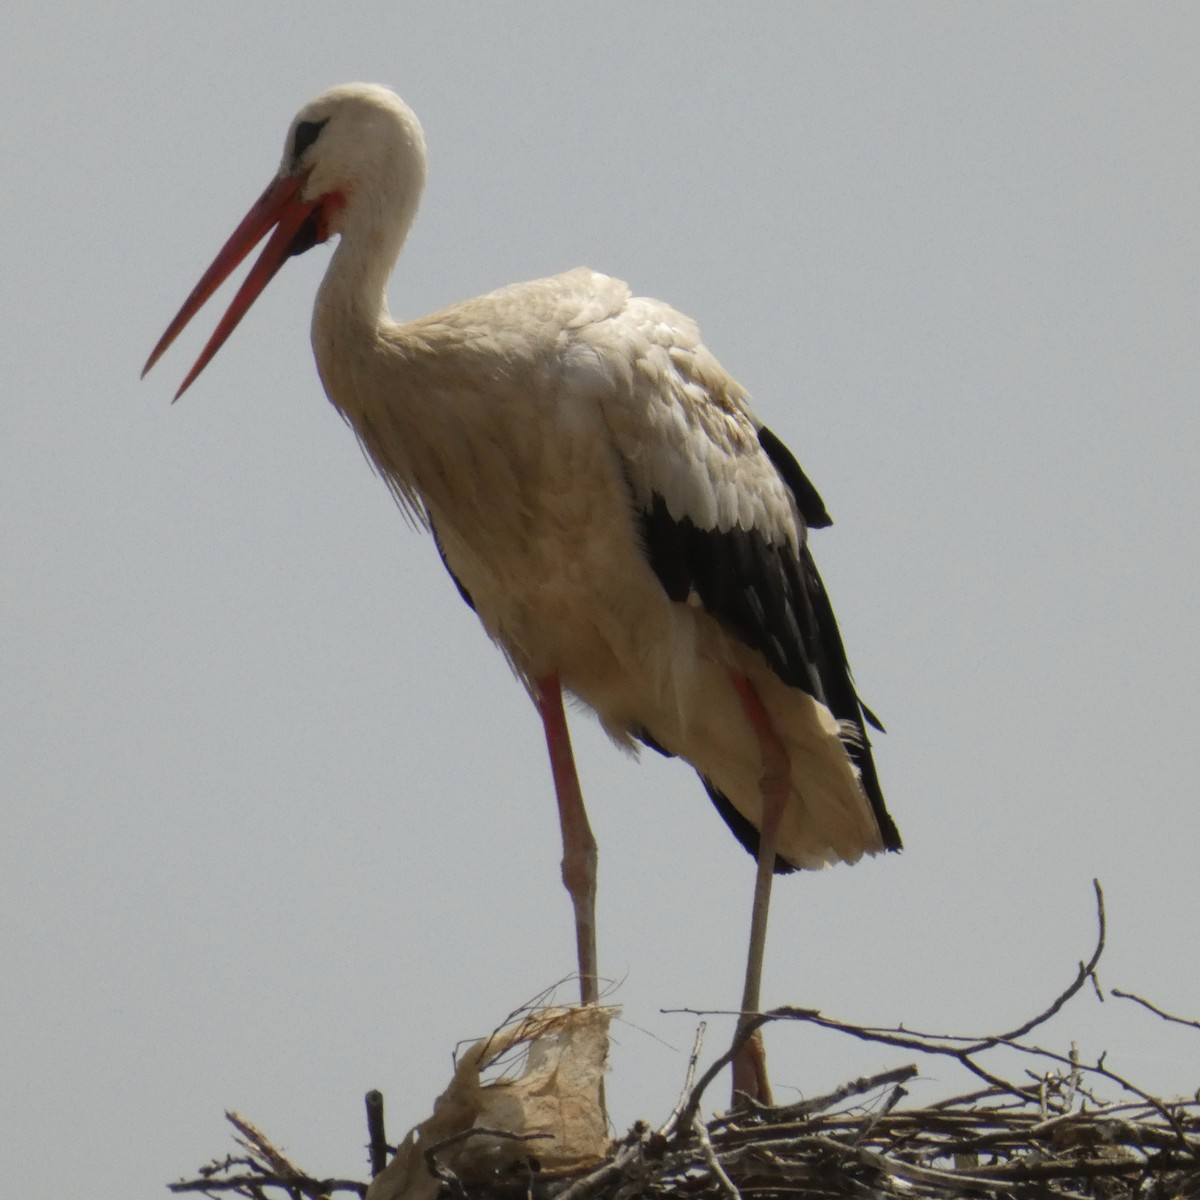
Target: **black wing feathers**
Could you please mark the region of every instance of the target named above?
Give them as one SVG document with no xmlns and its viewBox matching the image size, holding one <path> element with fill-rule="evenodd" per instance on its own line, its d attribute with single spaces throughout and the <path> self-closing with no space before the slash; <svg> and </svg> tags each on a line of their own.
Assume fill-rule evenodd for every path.
<svg viewBox="0 0 1200 1200">
<path fill-rule="evenodd" d="M 826 706 L 837 720 L 854 725 L 860 736 L 845 739 L 846 750 L 861 773 L 862 784 L 888 849 L 900 849 L 900 837 L 885 807 L 863 722 L 881 727 L 857 697 L 834 614 L 812 556 L 802 540 L 798 556 L 786 540 L 776 545 L 764 531 L 736 526 L 728 530 L 698 528 L 689 517 L 673 518 L 663 497 L 653 493 L 649 507 L 639 510 L 642 537 L 649 562 L 671 600 L 698 603 L 740 641 L 759 652 L 785 685 L 801 689 Z M 759 430 L 760 445 L 794 496 L 799 513 L 808 526 L 822 527 L 831 523 L 820 496 L 790 452 L 769 429 Z M 716 807 L 740 841 L 750 849 L 757 848 L 757 831 L 705 780 Z"/>
<path fill-rule="evenodd" d="M 801 563 L 807 582 L 807 592 L 819 636 L 819 645 L 823 660 L 821 673 L 826 686 L 826 704 L 837 719 L 853 721 L 860 730 L 860 736 L 846 742 L 846 749 L 861 774 L 863 790 L 870 802 L 886 850 L 902 849 L 900 834 L 885 805 L 864 725 L 864 718 L 882 732 L 883 727 L 875 716 L 863 705 L 856 692 L 835 615 L 810 551 L 804 545 L 801 555 Z"/>
<path fill-rule="evenodd" d="M 671 600 L 686 604 L 691 596 L 749 646 L 759 650 L 785 682 L 821 698 L 820 683 L 804 650 L 805 639 L 797 620 L 799 579 L 789 555 L 767 542 L 761 533 L 735 527 L 727 531 L 699 529 L 689 517 L 672 518 L 664 498 L 654 493 L 649 508 L 639 512 L 643 541 L 652 567 Z"/>
<path fill-rule="evenodd" d="M 791 452 L 772 431 L 764 426 L 758 429 L 758 441 L 777 470 L 792 492 L 801 515 L 809 528 L 826 528 L 832 524 L 832 519 L 828 514 L 821 497 Z"/>
</svg>

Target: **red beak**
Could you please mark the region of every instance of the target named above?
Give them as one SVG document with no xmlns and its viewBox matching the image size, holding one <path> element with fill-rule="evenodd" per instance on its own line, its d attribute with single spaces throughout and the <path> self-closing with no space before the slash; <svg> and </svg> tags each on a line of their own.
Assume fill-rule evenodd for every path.
<svg viewBox="0 0 1200 1200">
<path fill-rule="evenodd" d="M 143 378 L 202 306 L 268 232 L 275 229 L 205 347 L 174 396 L 177 400 L 207 365 L 287 258 L 305 251 L 328 237 L 322 197 L 312 200 L 300 199 L 306 175 L 277 177 L 259 197 L 198 282 L 154 348 L 142 372 Z"/>
</svg>

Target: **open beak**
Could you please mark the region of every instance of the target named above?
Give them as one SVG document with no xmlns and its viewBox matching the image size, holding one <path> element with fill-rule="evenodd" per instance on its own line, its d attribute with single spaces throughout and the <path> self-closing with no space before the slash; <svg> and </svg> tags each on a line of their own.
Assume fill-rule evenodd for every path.
<svg viewBox="0 0 1200 1200">
<path fill-rule="evenodd" d="M 274 230 L 229 307 L 173 398 L 178 399 L 215 355 L 253 303 L 288 258 L 304 252 L 328 237 L 323 198 L 303 201 L 301 194 L 307 175 L 276 177 L 247 213 L 181 307 L 151 353 L 142 372 L 143 378 L 202 306 L 270 230 Z"/>
</svg>

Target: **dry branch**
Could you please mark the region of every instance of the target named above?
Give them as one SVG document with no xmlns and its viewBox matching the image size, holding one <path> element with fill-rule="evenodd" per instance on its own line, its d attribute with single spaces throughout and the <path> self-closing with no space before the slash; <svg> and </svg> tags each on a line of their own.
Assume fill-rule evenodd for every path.
<svg viewBox="0 0 1200 1200">
<path fill-rule="evenodd" d="M 796 1021 L 921 1056 L 952 1057 L 987 1086 L 922 1107 L 907 1107 L 905 1085 L 918 1074 L 917 1062 L 854 1080 L 823 1096 L 773 1108 L 750 1103 L 704 1123 L 698 1118 L 705 1090 L 733 1054 L 733 1047 L 694 1080 L 702 1038 L 698 1032 L 679 1103 L 659 1130 L 639 1121 L 596 1169 L 572 1176 L 539 1170 L 535 1150 L 519 1168 L 470 1185 L 442 1170 L 431 1145 L 428 1166 L 452 1200 L 961 1200 L 969 1196 L 1010 1200 L 1200 1200 L 1200 1090 L 1182 1101 L 1158 1098 L 1106 1067 L 1103 1054 L 1093 1063 L 1032 1044 L 1027 1039 L 1091 982 L 1101 996 L 1095 972 L 1106 941 L 1103 894 L 1096 884 L 1098 934 L 1094 950 L 1069 985 L 1033 1017 L 1001 1035 L 962 1036 L 848 1023 L 809 1009 L 785 1008 L 754 1015 L 740 1032 L 743 1037 L 771 1021 Z M 366 1195 L 367 1183 L 305 1176 L 250 1123 L 228 1113 L 245 1154 L 208 1165 L 197 1178 L 171 1185 L 171 1191 L 245 1197 L 249 1200 L 318 1200 L 340 1191 Z M 385 1144 L 382 1123 L 382 1097 L 368 1099 L 372 1175 L 377 1174 Z M 1200 1022 L 1170 1015 L 1139 996 L 1114 989 L 1111 994 L 1135 1001 L 1162 1020 L 1200 1029 Z M 1021 1078 L 1009 1079 L 990 1062 L 995 1053 L 1017 1054 L 1024 1068 Z M 1099 1094 L 1105 1084 L 1121 1093 L 1115 1100 Z"/>
</svg>

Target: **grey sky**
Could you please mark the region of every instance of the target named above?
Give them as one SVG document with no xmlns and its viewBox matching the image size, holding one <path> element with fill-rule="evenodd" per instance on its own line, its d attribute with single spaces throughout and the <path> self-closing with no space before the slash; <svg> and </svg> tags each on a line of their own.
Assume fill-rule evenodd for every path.
<svg viewBox="0 0 1200 1200">
<path fill-rule="evenodd" d="M 306 338 L 325 248 L 289 264 L 183 402 L 167 403 L 223 306 L 220 297 L 144 384 L 136 376 L 157 335 L 275 167 L 293 111 L 327 85 L 357 78 L 393 85 L 420 113 L 430 146 L 431 185 L 390 292 L 394 315 L 407 317 L 506 283 L 587 263 L 687 311 L 821 489 L 837 524 L 813 539 L 864 695 L 890 728 L 877 750 L 886 796 L 908 844 L 903 856 L 779 884 L 764 995 L 853 1019 L 968 1031 L 1012 1024 L 1050 998 L 1092 943 L 1091 876 L 1106 884 L 1112 923 L 1103 978 L 1195 1015 L 1200 675 L 1197 670 L 1198 62 L 1200 14 L 1193 5 L 536 4 L 172 5 L 18 5 L 1 46 L 0 555 L 0 1172 L 11 1195 L 147 1196 L 225 1146 L 221 1109 L 236 1106 L 321 1172 L 362 1173 L 361 1093 L 383 1088 L 393 1135 L 422 1117 L 446 1080 L 455 1040 L 479 1034 L 574 965 L 550 784 L 537 717 L 445 577 L 430 542 L 408 529 L 319 388 Z M 693 1022 L 659 1008 L 737 1002 L 753 871 L 686 768 L 651 756 L 634 765 L 578 716 L 575 743 L 600 847 L 600 955 L 624 1008 L 608 1093 L 616 1122 L 665 1117 L 682 1080 Z M 1200 1044 L 1115 1003 L 1087 999 L 1048 1033 L 1165 1092 L 1196 1087 Z M 809 1092 L 892 1061 L 879 1052 L 783 1029 L 768 1037 L 776 1085 Z"/>
</svg>

